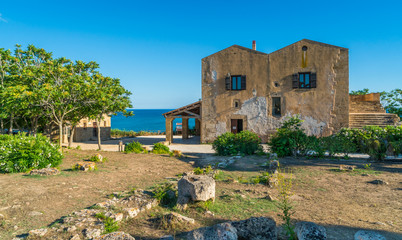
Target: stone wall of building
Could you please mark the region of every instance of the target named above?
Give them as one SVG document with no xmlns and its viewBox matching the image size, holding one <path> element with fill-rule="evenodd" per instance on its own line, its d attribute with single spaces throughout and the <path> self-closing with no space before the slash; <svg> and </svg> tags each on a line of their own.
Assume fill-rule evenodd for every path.
<svg viewBox="0 0 402 240">
<path fill-rule="evenodd" d="M 231 119 L 243 119 L 243 129 L 255 132 L 265 140 L 275 131 L 287 117 L 299 114 L 304 121 L 303 126 L 310 135 L 328 135 L 348 125 L 349 117 L 349 93 L 348 49 L 337 47 L 308 40 L 303 40 L 270 54 L 263 53 L 238 46 L 233 46 L 202 59 L 202 111 L 201 142 L 211 142 L 222 133 L 231 131 Z M 306 89 L 293 89 L 292 84 L 292 75 L 300 72 L 311 72 L 317 74 L 317 87 Z M 228 74 L 233 75 L 246 75 L 246 90 L 235 91 L 225 89 L 225 79 Z M 280 97 L 281 103 L 281 116 L 273 116 L 273 97 Z M 307 46 L 307 64 L 302 64 L 302 46 Z M 235 100 L 240 104 L 237 108 L 234 104 Z"/>
</svg>

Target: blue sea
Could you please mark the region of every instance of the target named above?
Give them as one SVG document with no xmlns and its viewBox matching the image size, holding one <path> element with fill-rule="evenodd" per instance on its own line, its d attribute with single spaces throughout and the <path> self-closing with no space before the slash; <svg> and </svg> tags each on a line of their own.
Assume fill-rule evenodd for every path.
<svg viewBox="0 0 402 240">
<path fill-rule="evenodd" d="M 162 114 L 170 111 L 174 109 L 128 109 L 128 111 L 133 111 L 134 116 L 130 117 L 125 117 L 120 113 L 119 113 L 111 118 L 111 128 L 114 129 L 139 131 L 151 131 L 155 132 L 159 131 L 164 132 L 165 130 L 165 119 Z M 189 128 L 195 128 L 195 119 L 189 119 Z M 179 118 L 173 121 L 173 129 L 175 129 L 176 123 L 181 123 L 183 119 Z"/>
</svg>

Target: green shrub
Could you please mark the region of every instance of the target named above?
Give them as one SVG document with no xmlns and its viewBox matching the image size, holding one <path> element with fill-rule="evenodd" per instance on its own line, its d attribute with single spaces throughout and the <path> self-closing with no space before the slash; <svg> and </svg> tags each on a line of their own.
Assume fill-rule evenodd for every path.
<svg viewBox="0 0 402 240">
<path fill-rule="evenodd" d="M 125 144 L 124 152 L 127 153 L 133 153 L 131 152 L 138 153 L 144 153 L 145 151 L 145 149 L 144 149 L 142 144 L 136 141 L 133 141 L 133 142 Z"/>
<path fill-rule="evenodd" d="M 213 148 L 217 154 L 223 156 L 241 154 L 247 155 L 251 155 L 262 151 L 262 147 L 260 146 L 261 138 L 256 134 L 249 131 L 242 131 L 242 132 L 235 134 L 228 132 L 221 135 L 213 142 Z"/>
<path fill-rule="evenodd" d="M 55 167 L 61 164 L 63 157 L 62 153 L 59 150 L 58 146 L 54 144 L 46 137 L 39 134 L 36 136 L 27 136 L 23 134 L 18 134 L 16 135 L 0 135 L 0 172 L 6 173 L 21 172 L 25 172 L 34 169 L 40 169 L 48 166 Z"/>
<path fill-rule="evenodd" d="M 157 154 L 170 154 L 170 150 L 169 147 L 168 147 L 161 143 L 155 143 L 153 146 L 153 148 L 152 153 Z"/>
<path fill-rule="evenodd" d="M 103 213 L 98 213 L 94 216 L 102 220 L 105 226 L 104 233 L 105 234 L 113 232 L 118 231 L 120 227 L 117 221 L 116 221 L 112 218 L 107 216 Z"/>
<path fill-rule="evenodd" d="M 308 141 L 308 137 L 301 128 L 302 120 L 297 116 L 291 117 L 284 121 L 282 125 L 273 136 L 268 143 L 272 152 L 277 153 L 278 157 L 291 156 L 296 156 L 302 152 L 306 152 L 306 142 Z"/>
<path fill-rule="evenodd" d="M 208 174 L 212 172 L 213 171 L 213 167 L 212 169 L 211 165 L 209 165 L 205 168 L 202 168 L 198 167 L 193 169 L 194 174 L 199 175 Z"/>
<path fill-rule="evenodd" d="M 158 200 L 160 205 L 165 206 L 172 207 L 176 205 L 177 199 L 177 190 L 173 184 L 171 183 L 165 183 L 163 184 L 157 185 L 154 187 L 152 192 L 154 196 L 154 198 Z"/>
</svg>

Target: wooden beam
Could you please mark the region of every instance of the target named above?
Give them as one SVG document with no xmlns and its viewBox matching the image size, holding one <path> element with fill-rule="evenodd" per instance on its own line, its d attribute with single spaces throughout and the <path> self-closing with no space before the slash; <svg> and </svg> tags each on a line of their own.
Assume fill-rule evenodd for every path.
<svg viewBox="0 0 402 240">
<path fill-rule="evenodd" d="M 194 113 L 186 110 L 182 111 L 190 115 L 194 116 L 198 118 L 201 118 L 201 116 L 195 113 Z"/>
</svg>

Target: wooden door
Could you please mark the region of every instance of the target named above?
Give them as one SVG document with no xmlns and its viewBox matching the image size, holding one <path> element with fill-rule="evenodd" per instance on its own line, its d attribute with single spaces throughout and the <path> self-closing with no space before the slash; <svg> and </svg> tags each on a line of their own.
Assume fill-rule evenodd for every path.
<svg viewBox="0 0 402 240">
<path fill-rule="evenodd" d="M 238 119 L 231 119 L 231 132 L 235 134 L 238 133 Z"/>
</svg>

